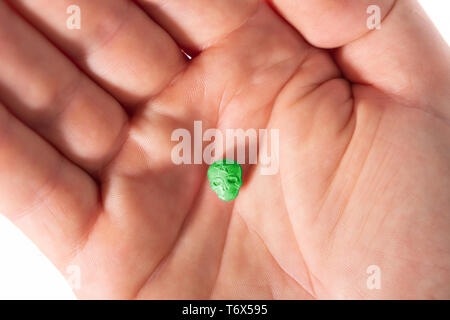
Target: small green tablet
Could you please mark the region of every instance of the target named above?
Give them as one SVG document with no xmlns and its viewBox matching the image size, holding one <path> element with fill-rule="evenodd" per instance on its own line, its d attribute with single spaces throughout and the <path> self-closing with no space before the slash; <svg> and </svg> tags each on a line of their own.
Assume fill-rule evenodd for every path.
<svg viewBox="0 0 450 320">
<path fill-rule="evenodd" d="M 239 190 L 242 185 L 242 168 L 239 163 L 233 160 L 226 159 L 222 159 L 217 161 L 210 166 L 207 173 L 211 188 L 217 195 L 221 200 L 225 201 L 229 201 L 233 200 L 238 196 Z"/>
</svg>

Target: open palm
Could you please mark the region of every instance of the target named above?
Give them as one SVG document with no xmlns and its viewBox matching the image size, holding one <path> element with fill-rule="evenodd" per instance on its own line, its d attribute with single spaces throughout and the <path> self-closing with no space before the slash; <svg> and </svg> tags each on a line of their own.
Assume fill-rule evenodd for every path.
<svg viewBox="0 0 450 320">
<path fill-rule="evenodd" d="M 67 10 L 72 1 L 36 0 L 0 1 L 0 133 L 0 210 L 26 233 L 65 275 L 68 266 L 77 265 L 81 272 L 81 286 L 75 293 L 82 298 L 411 298 L 450 297 L 450 87 L 449 49 L 414 1 L 388 1 L 274 0 L 270 3 L 257 0 L 144 0 L 140 1 L 80 0 L 81 29 L 66 28 Z M 193 129 L 194 120 L 202 120 L 203 128 L 280 129 L 279 170 L 275 175 L 260 175 L 259 165 L 244 165 L 244 185 L 234 202 L 221 202 L 210 188 L 206 175 L 207 165 L 175 165 L 171 160 L 171 133 L 178 128 Z M 368 4 L 378 4 L 384 19 L 380 30 L 369 31 L 366 25 Z M 368 266 L 376 266 L 381 276 L 381 288 L 374 289 L 366 285 Z M 194 57 L 188 60 L 180 48 Z"/>
</svg>

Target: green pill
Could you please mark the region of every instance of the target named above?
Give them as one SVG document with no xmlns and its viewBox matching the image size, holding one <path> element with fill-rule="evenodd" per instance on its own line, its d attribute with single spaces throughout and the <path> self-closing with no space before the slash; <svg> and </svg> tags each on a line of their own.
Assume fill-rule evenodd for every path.
<svg viewBox="0 0 450 320">
<path fill-rule="evenodd" d="M 210 166 L 207 173 L 211 188 L 217 195 L 221 200 L 226 201 L 230 201 L 236 198 L 242 185 L 242 169 L 240 164 L 233 160 L 223 159 L 217 161 Z"/>
</svg>

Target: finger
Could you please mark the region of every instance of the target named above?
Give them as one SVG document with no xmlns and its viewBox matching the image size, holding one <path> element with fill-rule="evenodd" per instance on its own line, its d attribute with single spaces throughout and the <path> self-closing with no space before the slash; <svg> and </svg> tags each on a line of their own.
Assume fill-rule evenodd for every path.
<svg viewBox="0 0 450 320">
<path fill-rule="evenodd" d="M 7 104 L 13 114 L 46 139 L 72 160 L 90 171 L 94 171 L 102 167 L 116 152 L 120 145 L 127 121 L 126 114 L 117 102 L 77 69 L 70 61 L 55 48 L 41 35 L 10 9 L 6 3 L 0 2 L 0 59 L 2 67 L 0 75 L 0 92 L 3 102 Z"/>
<path fill-rule="evenodd" d="M 449 100 L 448 85 L 450 80 L 449 49 L 445 42 L 436 30 L 416 1 L 392 1 L 386 0 L 370 1 L 370 4 L 377 4 L 381 10 L 381 17 L 385 17 L 381 24 L 381 29 L 370 31 L 367 27 L 368 12 L 369 1 L 352 0 L 345 2 L 345 6 L 336 1 L 326 0 L 309 0 L 298 2 L 294 0 L 271 0 L 279 12 L 313 44 L 320 47 L 341 47 L 336 52 L 336 60 L 348 79 L 354 82 L 371 85 L 391 95 L 449 120 L 450 112 L 445 103 Z"/>
<path fill-rule="evenodd" d="M 80 11 L 81 22 L 80 30 L 66 28 L 66 22 L 69 17 L 66 10 L 74 2 L 69 0 L 56 1 L 42 0 L 19 0 L 9 2 L 14 6 L 40 30 L 73 59 L 102 86 L 131 110 L 138 104 L 154 95 L 170 82 L 177 73 L 184 67 L 186 59 L 173 40 L 160 27 L 150 20 L 142 10 L 131 1 L 125 0 L 112 1 L 106 0 L 95 1 L 87 0 L 76 1 Z"/>
<path fill-rule="evenodd" d="M 312 45 L 323 48 L 334 48 L 339 47 L 359 38 L 369 32 L 366 22 L 367 17 L 366 13 L 368 6 L 374 4 L 381 8 L 381 14 L 380 19 L 384 17 L 392 7 L 395 0 L 349 0 L 345 1 L 325 0 L 269 0 L 276 10 L 294 26 L 299 30 L 302 34 Z"/>
<path fill-rule="evenodd" d="M 166 29 L 179 44 L 188 51 L 197 52 L 207 47 L 217 40 L 225 37 L 233 31 L 237 29 L 242 25 L 256 12 L 259 0 L 230 0 L 226 1 L 220 0 L 173 0 L 169 1 L 159 0 L 137 0 L 151 16 L 151 17 Z"/>
<path fill-rule="evenodd" d="M 64 158 L 41 138 L 25 126 L 6 110 L 4 106 L 0 104 L 0 181 L 0 212 L 10 219 L 58 266 L 67 263 L 82 245 L 89 229 L 95 219 L 98 209 L 98 195 L 96 185 L 89 176 Z"/>
</svg>

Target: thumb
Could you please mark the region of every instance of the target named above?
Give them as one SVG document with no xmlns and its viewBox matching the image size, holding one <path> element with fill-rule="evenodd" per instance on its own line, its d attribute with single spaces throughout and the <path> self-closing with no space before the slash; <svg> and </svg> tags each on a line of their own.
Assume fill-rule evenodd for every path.
<svg viewBox="0 0 450 320">
<path fill-rule="evenodd" d="M 301 32 L 304 37 L 313 45 L 324 48 L 338 48 L 335 52 L 336 61 L 346 78 L 355 83 L 370 85 L 408 104 L 434 114 L 441 118 L 450 119 L 450 109 L 448 103 L 450 96 L 448 89 L 450 82 L 450 49 L 416 0 L 344 0 L 340 1 L 330 0 L 271 0 L 278 12 Z M 376 5 L 380 10 L 381 26 L 379 30 L 369 30 L 367 21 L 372 17 L 367 13 L 369 5 Z"/>
</svg>

